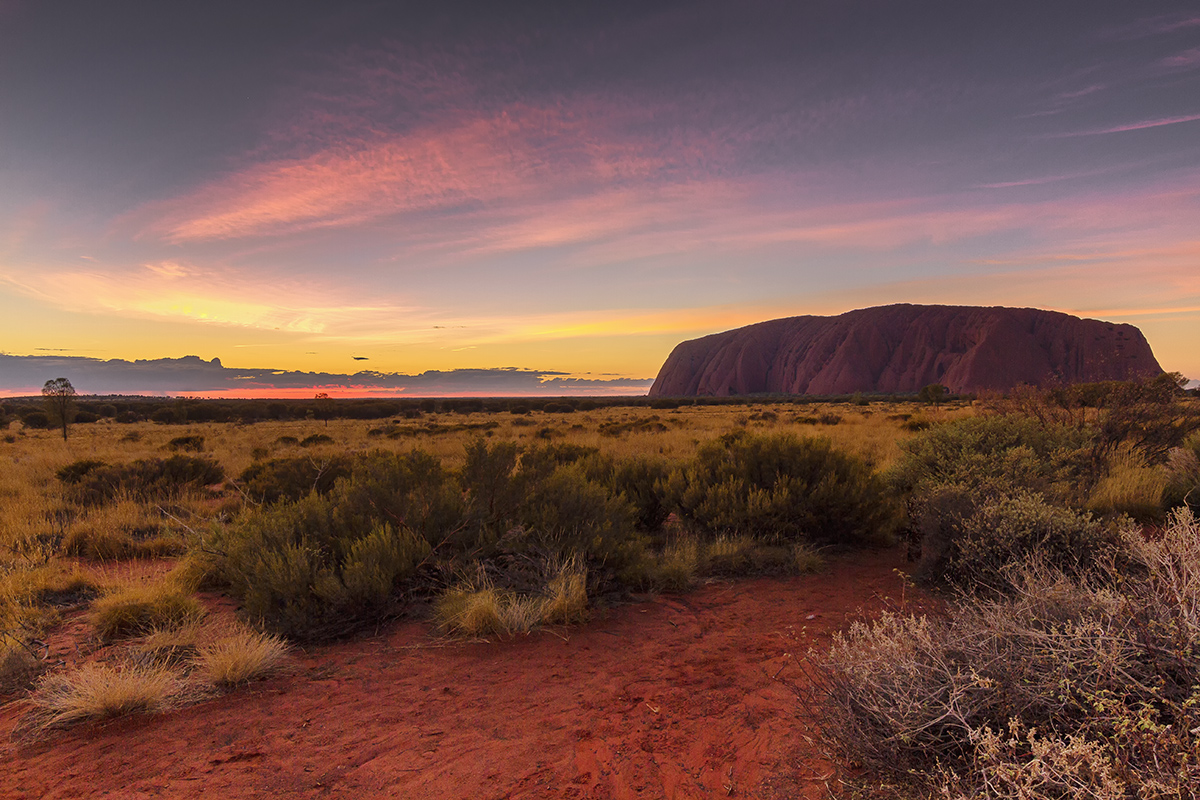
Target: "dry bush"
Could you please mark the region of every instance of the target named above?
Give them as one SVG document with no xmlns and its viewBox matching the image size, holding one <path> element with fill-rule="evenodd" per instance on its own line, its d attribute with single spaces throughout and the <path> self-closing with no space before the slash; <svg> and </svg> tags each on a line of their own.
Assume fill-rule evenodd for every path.
<svg viewBox="0 0 1200 800">
<path fill-rule="evenodd" d="M 145 634 L 157 629 L 180 625 L 197 620 L 204 614 L 197 600 L 183 588 L 169 580 L 157 584 L 147 585 L 128 585 L 102 597 L 93 604 L 91 622 L 98 635 L 105 640 L 110 640 Z"/>
<path fill-rule="evenodd" d="M 244 629 L 227 632 L 199 645 L 195 657 L 196 670 L 207 681 L 218 687 L 228 687 L 268 676 L 282 669 L 289 661 L 289 649 L 285 641 L 277 636 Z"/>
<path fill-rule="evenodd" d="M 139 713 L 146 714 L 163 712 L 194 698 L 198 692 L 176 672 L 157 665 L 126 665 L 114 666 L 92 662 L 74 671 L 49 674 L 39 680 L 29 699 L 34 709 L 21 725 L 22 731 L 36 736 L 50 730 L 81 722 Z"/>
<path fill-rule="evenodd" d="M 1200 531 L 1189 511 L 1174 514 L 1161 538 L 1148 540 L 1132 529 L 1124 534 L 1129 564 L 1080 579 L 1032 562 L 1011 578 L 1012 595 L 1001 599 L 962 598 L 944 619 L 888 614 L 873 623 L 857 623 L 838 638 L 812 671 L 814 711 L 834 752 L 844 762 L 865 767 L 859 788 L 886 783 L 908 787 L 906 793 L 950 797 L 997 797 L 1046 800 L 1069 797 L 1148 798 L 1192 796 L 1200 776 L 1200 604 Z"/>
</svg>

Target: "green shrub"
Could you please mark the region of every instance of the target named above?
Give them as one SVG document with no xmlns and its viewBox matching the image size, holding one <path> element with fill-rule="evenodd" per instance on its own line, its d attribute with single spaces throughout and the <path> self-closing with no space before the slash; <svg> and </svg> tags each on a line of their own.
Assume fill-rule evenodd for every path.
<svg viewBox="0 0 1200 800">
<path fill-rule="evenodd" d="M 887 476 L 896 489 L 919 498 L 940 485 L 956 485 L 983 495 L 993 496 L 1023 489 L 1060 501 L 1083 500 L 1096 476 L 1089 473 L 1090 455 L 1088 434 L 1085 430 L 1041 423 L 1036 419 L 1013 415 L 994 415 L 967 418 L 935 426 L 900 444 L 903 455 Z"/>
<path fill-rule="evenodd" d="M 1068 575 L 1082 574 L 1094 570 L 1106 556 L 1116 554 L 1121 539 L 1116 529 L 1093 518 L 1087 513 L 1048 504 L 1040 496 L 1023 494 L 987 502 L 961 521 L 947 544 L 943 571 L 924 577 L 939 578 L 967 591 L 986 589 L 1002 592 L 1013 591 L 1012 576 L 1019 565 L 1034 559 L 1047 566 Z"/>
<path fill-rule="evenodd" d="M 604 485 L 589 479 L 580 465 L 570 464 L 556 468 L 549 476 L 533 485 L 519 513 L 525 543 L 540 551 L 566 558 L 573 556 L 584 559 L 590 575 L 603 584 L 646 546 L 635 530 L 632 507 L 620 496 L 614 496 Z"/>
<path fill-rule="evenodd" d="M 694 529 L 708 536 L 744 534 L 774 542 L 809 541 L 842 544 L 880 544 L 889 541 L 897 521 L 897 509 L 883 483 L 863 460 L 834 448 L 827 439 L 794 436 L 785 434 L 759 436 L 737 431 L 701 446 L 692 464 L 670 476 L 667 489 L 678 517 Z"/>
<path fill-rule="evenodd" d="M 220 536 L 216 546 L 224 553 L 218 565 L 222 576 L 243 603 L 247 613 L 277 632 L 299 638 L 324 638 L 346 633 L 392 610 L 396 591 L 435 544 L 456 544 L 449 539 L 464 528 L 464 504 L 457 487 L 435 458 L 417 450 L 409 454 L 371 453 L 355 459 L 349 473 L 324 495 L 312 493 L 298 501 L 267 506 L 246 514 Z"/>
<path fill-rule="evenodd" d="M 184 491 L 199 489 L 222 481 L 225 476 L 224 469 L 216 462 L 202 457 L 174 455 L 164 459 L 144 459 L 121 465 L 93 464 L 87 467 L 85 462 L 76 462 L 60 471 L 60 477 L 68 486 L 68 497 L 82 505 L 95 505 L 108 502 L 121 495 L 144 501 L 160 500 L 175 496 Z"/>
<path fill-rule="evenodd" d="M 646 532 L 655 532 L 662 528 L 671 511 L 670 502 L 666 494 L 667 482 L 671 471 L 665 459 L 641 456 L 635 456 L 619 460 L 607 455 L 597 453 L 579 462 L 589 478 L 605 485 L 611 493 L 622 495 L 633 508 L 637 529 Z"/>
<path fill-rule="evenodd" d="M 379 523 L 364 530 L 343 519 L 330 499 L 312 495 L 296 503 L 283 503 L 253 512 L 240 520 L 220 543 L 225 551 L 217 567 L 249 617 L 275 632 L 299 639 L 323 639 L 346 634 L 392 610 L 395 590 L 429 551 L 429 545 L 410 531 Z"/>
<path fill-rule="evenodd" d="M 297 501 L 311 492 L 324 494 L 330 491 L 337 480 L 349 476 L 352 461 L 347 457 L 336 456 L 319 460 L 311 457 L 279 458 L 254 463 L 243 471 L 238 480 L 243 492 L 254 501 L 268 504 L 286 500 Z"/>
</svg>

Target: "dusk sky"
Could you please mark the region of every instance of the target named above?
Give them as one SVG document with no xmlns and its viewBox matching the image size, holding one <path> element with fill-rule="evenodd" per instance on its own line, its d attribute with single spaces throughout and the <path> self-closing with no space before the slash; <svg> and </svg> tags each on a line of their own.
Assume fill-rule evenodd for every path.
<svg viewBox="0 0 1200 800">
<path fill-rule="evenodd" d="M 1164 367 L 1200 379 L 1200 2 L 624 2 L 161 2 L 0 0 L 0 354 L 125 359 L 217 358 L 227 368 L 330 373 L 513 369 L 588 380 L 652 379 L 675 343 L 780 315 L 829 314 L 895 302 L 1030 306 L 1137 325 Z"/>
</svg>

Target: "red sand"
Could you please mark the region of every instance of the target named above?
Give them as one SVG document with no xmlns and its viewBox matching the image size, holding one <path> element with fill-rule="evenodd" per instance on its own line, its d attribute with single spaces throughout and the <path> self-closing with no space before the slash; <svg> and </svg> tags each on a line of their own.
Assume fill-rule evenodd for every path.
<svg viewBox="0 0 1200 800">
<path fill-rule="evenodd" d="M 10 744 L 7 738 L 25 707 L 22 701 L 0 710 L 0 734 L 6 741 L 0 763 L 0 795 L 6 798 L 236 798 L 257 797 L 438 798 L 823 798 L 830 765 L 821 760 L 792 688 L 804 680 L 795 662 L 811 647 L 819 649 L 860 610 L 870 614 L 903 592 L 895 568 L 906 568 L 897 551 L 839 557 L 819 576 L 712 583 L 684 596 L 665 596 L 611 609 L 584 626 L 497 642 L 449 642 L 433 639 L 424 623 L 398 623 L 377 636 L 323 647 L 299 656 L 297 671 L 164 716 L 132 718 L 77 728 L 35 745 Z"/>
</svg>

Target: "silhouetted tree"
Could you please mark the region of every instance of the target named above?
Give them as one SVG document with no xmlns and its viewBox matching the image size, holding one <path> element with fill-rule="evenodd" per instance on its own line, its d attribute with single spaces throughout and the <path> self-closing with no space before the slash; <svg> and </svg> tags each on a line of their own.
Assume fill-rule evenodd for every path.
<svg viewBox="0 0 1200 800">
<path fill-rule="evenodd" d="M 47 416 L 51 424 L 61 427 L 64 441 L 67 441 L 69 424 L 73 421 L 76 411 L 76 391 L 68 378 L 57 378 L 46 381 L 42 389 L 43 400 Z"/>
<path fill-rule="evenodd" d="M 333 416 L 334 408 L 334 404 L 328 393 L 324 392 L 318 392 L 315 396 L 315 416 L 319 419 L 323 420 L 327 428 L 329 419 Z"/>
</svg>

